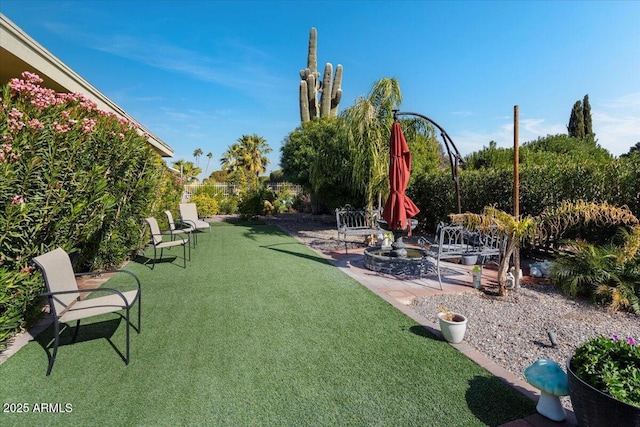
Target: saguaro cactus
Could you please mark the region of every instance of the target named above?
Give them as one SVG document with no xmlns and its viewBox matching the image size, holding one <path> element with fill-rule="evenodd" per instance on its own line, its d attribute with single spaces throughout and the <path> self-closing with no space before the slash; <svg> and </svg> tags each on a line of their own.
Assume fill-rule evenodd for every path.
<svg viewBox="0 0 640 427">
<path fill-rule="evenodd" d="M 307 67 L 299 72 L 301 78 L 299 92 L 301 121 L 305 122 L 317 117 L 337 116 L 338 108 L 342 93 L 341 87 L 343 70 L 342 65 L 337 64 L 334 76 L 331 62 L 325 65 L 324 73 L 321 80 L 317 67 L 317 33 L 316 28 L 311 28 L 310 33 L 308 49 Z M 318 100 L 318 94 L 320 94 L 320 100 Z"/>
</svg>

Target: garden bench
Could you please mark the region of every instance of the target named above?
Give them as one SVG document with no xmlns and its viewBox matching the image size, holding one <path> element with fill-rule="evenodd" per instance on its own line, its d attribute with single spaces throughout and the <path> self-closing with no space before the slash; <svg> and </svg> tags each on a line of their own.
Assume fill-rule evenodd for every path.
<svg viewBox="0 0 640 427">
<path fill-rule="evenodd" d="M 347 236 L 361 236 L 376 235 L 381 232 L 381 228 L 376 224 L 379 217 L 378 211 L 369 211 L 365 209 L 353 209 L 349 204 L 342 208 L 335 208 L 338 236 L 338 240 L 344 241 L 345 247 L 345 253 L 348 253 L 347 240 Z"/>
<path fill-rule="evenodd" d="M 442 285 L 440 267 L 440 260 L 461 259 L 465 256 L 478 256 L 478 264 L 483 264 L 492 258 L 500 259 L 503 255 L 506 248 L 506 237 L 500 234 L 497 228 L 493 228 L 489 231 L 483 232 L 471 231 L 460 225 L 449 225 L 442 223 L 438 226 L 437 235 L 437 245 L 431 245 L 427 250 L 436 260 L 436 266 L 440 288 L 442 291 Z"/>
</svg>

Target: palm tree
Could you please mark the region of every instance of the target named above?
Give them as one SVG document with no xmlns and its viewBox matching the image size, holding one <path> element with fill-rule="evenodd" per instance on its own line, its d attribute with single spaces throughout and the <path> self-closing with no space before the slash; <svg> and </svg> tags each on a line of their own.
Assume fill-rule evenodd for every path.
<svg viewBox="0 0 640 427">
<path fill-rule="evenodd" d="M 186 177 L 183 170 L 185 161 L 181 159 L 180 160 L 174 161 L 172 164 L 172 165 L 175 169 L 179 170 L 181 174 L 181 178 Z"/>
<path fill-rule="evenodd" d="M 238 168 L 239 164 L 239 160 L 238 160 L 241 155 L 240 150 L 240 145 L 236 143 L 230 146 L 223 154 L 220 160 L 223 170 L 230 172 L 234 171 Z"/>
<path fill-rule="evenodd" d="M 270 153 L 272 150 L 265 141 L 265 139 L 255 134 L 251 135 L 252 136 L 243 135 L 239 141 L 242 148 L 244 158 L 243 162 L 245 169 L 259 177 L 260 173 L 264 173 L 269 162 L 266 154 Z"/>
<path fill-rule="evenodd" d="M 183 160 L 178 160 L 173 163 L 173 167 L 177 169 L 182 171 L 182 175 L 183 175 L 187 182 L 192 182 L 197 179 L 197 176 L 201 173 L 201 169 L 193 164 L 193 162 L 187 162 Z"/>
<path fill-rule="evenodd" d="M 352 178 L 354 187 L 364 192 L 367 202 L 367 208 L 372 210 L 374 196 L 378 194 L 378 204 L 381 204 L 382 194 L 387 191 L 388 159 L 388 146 L 393 120 L 393 111 L 400 105 L 402 98 L 398 80 L 394 78 L 382 78 L 373 84 L 367 98 L 361 97 L 354 106 L 348 108 L 340 115 L 345 119 L 350 150 L 355 156 Z"/>
<path fill-rule="evenodd" d="M 201 170 L 199 167 L 199 159 L 203 152 L 200 148 L 196 148 L 198 149 L 194 150 L 193 155 L 195 158 L 195 165 L 198 169 L 198 171 L 197 175 L 195 175 L 196 180 L 201 172 Z"/>
<path fill-rule="evenodd" d="M 269 161 L 266 155 L 272 151 L 266 142 L 265 139 L 255 134 L 251 135 L 244 135 L 224 153 L 221 161 L 223 169 L 230 172 L 236 172 L 240 171 L 245 172 L 255 177 L 256 184 L 261 173 L 265 172 Z"/>
<path fill-rule="evenodd" d="M 221 161 L 223 171 L 228 172 L 228 180 L 235 183 L 241 187 L 245 187 L 247 184 L 247 171 L 244 165 L 244 155 L 243 150 L 240 144 L 234 143 L 223 154 Z"/>
<path fill-rule="evenodd" d="M 507 274 L 509 267 L 509 262 L 512 255 L 521 242 L 529 238 L 534 239 L 536 228 L 536 223 L 534 219 L 530 217 L 522 217 L 518 219 L 511 215 L 494 207 L 489 206 L 484 208 L 481 214 L 466 213 L 460 214 L 451 214 L 450 217 L 453 222 L 461 224 L 473 230 L 488 231 L 495 226 L 499 233 L 507 238 L 507 242 L 499 266 L 498 272 L 499 294 L 501 297 L 507 295 Z"/>
<path fill-rule="evenodd" d="M 203 152 L 200 148 L 196 148 L 198 149 L 194 150 L 193 155 L 195 157 L 196 161 L 196 166 L 200 167 L 199 166 L 199 159 Z"/>
<path fill-rule="evenodd" d="M 206 177 L 208 169 L 211 160 L 213 156 L 214 155 L 210 152 L 205 156 L 208 158 L 207 163 L 204 174 Z"/>
</svg>

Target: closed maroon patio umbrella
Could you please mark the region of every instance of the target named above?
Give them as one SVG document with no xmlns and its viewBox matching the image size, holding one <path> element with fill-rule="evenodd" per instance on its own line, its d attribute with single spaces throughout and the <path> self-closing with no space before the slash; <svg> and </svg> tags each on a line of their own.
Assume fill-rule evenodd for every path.
<svg viewBox="0 0 640 427">
<path fill-rule="evenodd" d="M 394 121 L 392 129 L 389 147 L 390 151 L 389 181 L 390 185 L 390 194 L 385 204 L 382 217 L 386 221 L 388 229 L 392 231 L 411 231 L 407 221 L 412 218 L 420 212 L 418 208 L 410 198 L 405 193 L 407 187 L 409 182 L 411 169 L 411 154 L 402 130 L 398 121 Z"/>
</svg>

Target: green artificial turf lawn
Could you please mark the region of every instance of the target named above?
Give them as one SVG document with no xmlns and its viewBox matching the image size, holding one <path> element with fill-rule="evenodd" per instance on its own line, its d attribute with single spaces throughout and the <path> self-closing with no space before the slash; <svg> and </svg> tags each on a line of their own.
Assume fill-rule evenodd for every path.
<svg viewBox="0 0 640 427">
<path fill-rule="evenodd" d="M 433 338 L 424 329 L 297 241 L 274 227 L 256 223 L 240 225 L 216 224 L 210 232 L 201 233 L 186 270 L 182 268 L 181 247 L 164 253 L 169 261 L 157 264 L 154 270 L 142 264 L 143 257 L 125 267 L 139 276 L 142 283 L 142 333 L 131 335 L 131 364 L 126 366 L 116 350 L 124 352 L 124 320 L 113 314 L 85 321 L 76 344 L 69 344 L 71 330 L 67 330 L 51 375 L 46 378 L 47 354 L 43 347 L 51 336 L 51 328 L 0 366 L 0 398 L 3 405 L 0 425 L 53 425 L 174 426 L 179 425 L 268 426 L 460 426 L 497 425 L 535 413 L 534 404 L 445 343 Z M 58 403 L 70 413 L 33 412 L 40 403 Z M 6 413 L 9 404 L 28 404 L 29 413 Z M 108 282 L 110 287 L 127 281 L 125 274 Z"/>
</svg>

